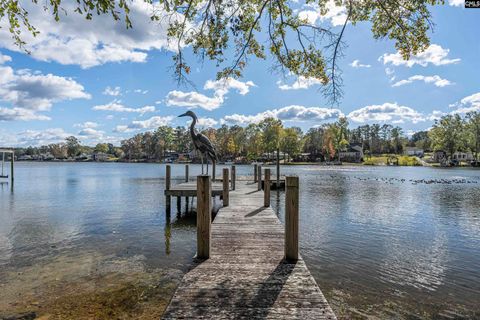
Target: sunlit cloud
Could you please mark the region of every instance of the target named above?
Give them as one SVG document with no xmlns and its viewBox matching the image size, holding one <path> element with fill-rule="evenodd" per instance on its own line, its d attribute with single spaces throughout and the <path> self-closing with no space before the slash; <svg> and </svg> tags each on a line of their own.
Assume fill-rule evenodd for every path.
<svg viewBox="0 0 480 320">
<path fill-rule="evenodd" d="M 452 59 L 448 58 L 450 50 L 443 48 L 439 45 L 435 44 L 431 44 L 425 51 L 413 56 L 408 60 L 404 60 L 400 53 L 388 54 L 387 53 L 380 56 L 379 61 L 383 62 L 384 65 L 390 64 L 394 66 L 403 66 L 412 67 L 416 64 L 425 67 L 431 64 L 437 66 L 453 64 L 459 63 L 461 60 L 460 58 L 456 58 Z"/>
</svg>

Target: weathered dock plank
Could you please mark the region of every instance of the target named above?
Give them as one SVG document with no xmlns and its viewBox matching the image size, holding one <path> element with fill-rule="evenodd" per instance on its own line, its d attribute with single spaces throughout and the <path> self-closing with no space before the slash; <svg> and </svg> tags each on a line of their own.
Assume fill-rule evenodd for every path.
<svg viewBox="0 0 480 320">
<path fill-rule="evenodd" d="M 189 197 L 193 197 L 197 195 L 197 186 L 196 182 L 185 182 L 171 186 L 169 190 L 164 191 L 165 196 Z M 212 183 L 212 196 L 218 196 L 222 195 L 223 189 L 223 184 L 216 182 Z"/>
<path fill-rule="evenodd" d="M 230 206 L 222 208 L 218 213 L 211 227 L 212 237 L 210 259 L 198 262 L 183 278 L 163 316 L 164 319 L 337 319 L 301 257 L 296 263 L 289 263 L 284 260 L 284 228 L 272 209 L 263 207 L 263 191 L 257 191 L 257 185 L 244 181 L 237 181 L 236 190 L 230 192 Z"/>
</svg>

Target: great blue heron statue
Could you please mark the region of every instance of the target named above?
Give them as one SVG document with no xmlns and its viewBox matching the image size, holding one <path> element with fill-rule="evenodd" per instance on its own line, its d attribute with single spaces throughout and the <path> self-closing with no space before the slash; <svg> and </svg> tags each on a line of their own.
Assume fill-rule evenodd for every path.
<svg viewBox="0 0 480 320">
<path fill-rule="evenodd" d="M 208 158 L 210 158 L 214 163 L 217 159 L 217 157 L 215 148 L 209 139 L 205 135 L 196 132 L 195 128 L 196 122 L 197 124 L 198 119 L 195 113 L 191 111 L 187 111 L 187 112 L 178 116 L 181 117 L 189 116 L 192 118 L 192 122 L 190 126 L 190 133 L 195 149 L 200 152 L 202 165 L 202 175 L 204 172 L 204 156 L 206 157 L 207 171 L 208 175 Z"/>
</svg>

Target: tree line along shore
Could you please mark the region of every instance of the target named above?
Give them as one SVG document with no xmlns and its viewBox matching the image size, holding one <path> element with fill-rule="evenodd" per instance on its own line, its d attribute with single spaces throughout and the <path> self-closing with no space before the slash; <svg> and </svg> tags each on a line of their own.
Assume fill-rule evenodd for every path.
<svg viewBox="0 0 480 320">
<path fill-rule="evenodd" d="M 298 127 L 286 127 L 279 119 L 267 118 L 256 124 L 250 124 L 244 127 L 236 125 L 229 126 L 223 125 L 218 128 L 206 128 L 202 131 L 215 145 L 220 162 L 234 163 L 271 162 L 278 156 L 283 164 L 308 163 L 336 163 L 349 162 L 376 165 L 388 164 L 403 165 L 447 164 L 452 165 L 478 165 L 480 145 L 480 112 L 471 112 L 462 117 L 458 114 L 442 116 L 429 130 L 416 132 L 408 137 L 401 127 L 388 124 L 367 124 L 351 129 L 346 118 L 341 118 L 335 122 L 313 127 L 304 132 Z M 121 141 L 119 147 L 109 143 L 99 143 L 94 146 L 83 145 L 79 139 L 73 136 L 67 137 L 63 142 L 37 147 L 15 148 L 16 160 L 63 161 L 112 161 L 135 162 L 198 162 L 199 158 L 194 152 L 188 128 L 180 126 L 176 127 L 162 126 L 155 130 L 137 134 L 130 138 Z"/>
</svg>

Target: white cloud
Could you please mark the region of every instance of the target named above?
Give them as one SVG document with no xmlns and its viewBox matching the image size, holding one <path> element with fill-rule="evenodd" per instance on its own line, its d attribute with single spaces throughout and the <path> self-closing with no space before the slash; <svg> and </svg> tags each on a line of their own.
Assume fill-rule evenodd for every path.
<svg viewBox="0 0 480 320">
<path fill-rule="evenodd" d="M 214 90 L 216 96 L 222 96 L 222 97 L 228 93 L 230 89 L 237 90 L 238 94 L 245 95 L 249 92 L 250 88 L 256 85 L 251 81 L 244 82 L 231 78 L 227 79 L 223 79 L 214 81 L 211 80 L 207 80 L 204 86 L 204 90 Z"/>
<path fill-rule="evenodd" d="M 96 128 L 100 125 L 98 123 L 90 121 L 87 121 L 87 122 L 76 124 L 75 123 L 74 127 L 85 128 Z"/>
<path fill-rule="evenodd" d="M 465 114 L 469 112 L 480 112 L 480 92 L 479 92 L 468 96 L 462 99 L 458 102 L 451 105 L 449 106 L 456 109 L 450 113 L 454 114 L 456 113 Z"/>
<path fill-rule="evenodd" d="M 174 117 L 172 116 L 167 116 L 163 117 L 159 116 L 155 116 L 148 119 L 141 121 L 136 120 L 127 125 L 119 125 L 115 128 L 114 132 L 129 132 L 137 130 L 146 129 L 153 129 L 159 127 L 159 126 L 170 125 Z"/>
<path fill-rule="evenodd" d="M 103 92 L 104 95 L 115 96 L 117 96 L 121 95 L 121 88 L 118 86 L 112 88 L 109 86 L 107 86 Z"/>
<path fill-rule="evenodd" d="M 1 107 L 1 119 L 5 121 L 24 120 L 48 120 L 51 118 L 36 113 L 49 111 L 54 103 L 76 99 L 91 99 L 90 94 L 86 93 L 83 86 L 71 78 L 58 76 L 51 74 L 43 74 L 37 71 L 33 72 L 27 69 L 15 70 L 9 66 L 4 66 L 0 64 L 0 100 L 10 104 L 11 108 Z M 10 57 L 0 55 L 1 62 L 10 61 Z"/>
<path fill-rule="evenodd" d="M 51 120 L 51 118 L 47 116 L 35 113 L 36 112 L 28 109 L 20 108 L 4 108 L 0 107 L 0 122 L 5 121 L 21 121 L 44 120 Z"/>
<path fill-rule="evenodd" d="M 252 123 L 258 123 L 268 117 L 274 117 L 274 114 L 270 114 L 267 110 L 266 112 L 255 114 L 257 115 L 250 115 L 236 114 L 228 115 L 222 118 L 221 121 L 222 124 L 227 123 L 227 124 L 246 125 Z"/>
<path fill-rule="evenodd" d="M 282 108 L 269 110 L 253 115 L 234 114 L 223 117 L 221 121 L 223 123 L 236 124 L 243 125 L 253 123 L 258 123 L 266 118 L 271 117 L 286 121 L 322 121 L 335 120 L 344 115 L 340 110 L 336 109 L 315 107 L 307 107 L 295 105 L 291 105 Z"/>
<path fill-rule="evenodd" d="M 385 68 L 385 73 L 390 76 L 391 74 L 392 76 L 395 72 L 394 69 L 388 68 L 389 67 Z"/>
<path fill-rule="evenodd" d="M 396 79 L 395 72 L 395 70 L 387 67 L 386 69 L 385 67 L 385 72 L 388 77 L 389 77 L 389 81 L 392 82 Z"/>
<path fill-rule="evenodd" d="M 204 117 L 200 117 L 202 118 L 198 118 L 198 125 L 204 127 L 213 127 L 217 125 L 218 123 L 218 121 L 212 118 Z"/>
<path fill-rule="evenodd" d="M 450 50 L 442 48 L 441 46 L 436 44 L 431 44 L 425 51 L 413 56 L 408 60 L 404 60 L 401 54 L 397 52 L 393 54 L 384 54 L 379 57 L 379 61 L 383 62 L 385 64 L 391 64 L 395 66 L 404 66 L 411 67 L 417 64 L 425 67 L 430 64 L 437 66 L 459 63 L 462 60 L 459 58 L 451 59 L 447 58 Z"/>
<path fill-rule="evenodd" d="M 136 89 L 135 88 L 134 92 L 139 94 L 143 94 L 143 95 L 148 93 L 148 90 Z"/>
<path fill-rule="evenodd" d="M 337 6 L 334 0 L 329 0 L 325 6 L 326 11 L 322 16 L 321 8 L 316 4 L 312 3 L 305 5 L 302 10 L 298 12 L 299 17 L 307 21 L 312 24 L 316 24 L 328 21 L 334 26 L 339 26 L 344 24 L 346 20 L 347 16 L 347 12 L 345 6 Z"/>
<path fill-rule="evenodd" d="M 393 84 L 392 87 L 396 87 L 404 85 L 409 84 L 415 81 L 422 81 L 426 83 L 432 83 L 437 87 L 444 87 L 449 85 L 453 85 L 453 83 L 446 79 L 444 79 L 437 75 L 431 76 L 416 75 L 412 76 L 407 79 L 401 80 Z"/>
<path fill-rule="evenodd" d="M 85 128 L 78 132 L 79 137 L 80 136 L 90 138 L 99 138 L 104 136 L 105 132 L 103 131 L 92 128 Z"/>
<path fill-rule="evenodd" d="M 5 63 L 8 62 L 12 61 L 12 58 L 10 56 L 4 55 L 0 53 L 0 65 Z"/>
<path fill-rule="evenodd" d="M 54 143 L 58 143 L 65 142 L 65 138 L 71 136 L 75 136 L 73 133 L 67 132 L 62 128 L 51 128 L 43 130 L 27 130 L 17 133 L 13 133 L 0 129 L 0 145 L 4 145 L 20 147 L 48 145 Z M 82 144 L 90 145 L 92 146 L 100 142 L 118 144 L 120 143 L 120 137 L 109 136 L 105 135 L 103 131 L 96 130 L 91 128 L 87 128 L 80 131 L 77 136 L 81 141 Z"/>
<path fill-rule="evenodd" d="M 53 103 L 67 100 L 78 99 L 91 99 L 90 95 L 84 91 L 84 87 L 71 78 L 67 78 L 49 74 L 46 75 L 33 73 L 29 70 L 23 70 L 15 71 L 9 67 L 0 67 L 0 100 L 10 102 L 13 106 L 38 111 L 49 111 Z"/>
<path fill-rule="evenodd" d="M 131 10 L 129 14 L 133 24 L 133 28 L 127 29 L 124 21 L 114 21 L 111 15 L 107 14 L 99 16 L 95 15 L 91 21 L 85 21 L 85 16 L 74 13 L 75 2 L 66 2 L 61 5 L 69 14 L 67 15 L 59 9 L 60 19 L 59 23 L 55 21 L 51 10 L 43 10 L 42 4 L 35 5 L 28 1 L 21 4 L 29 13 L 29 20 L 40 32 L 35 38 L 27 30 L 22 30 L 22 39 L 26 41 L 26 48 L 30 51 L 33 58 L 43 61 L 52 61 L 68 65 L 80 65 L 83 69 L 111 62 L 146 62 L 148 55 L 146 51 L 157 49 L 173 50 L 167 40 L 166 34 L 168 19 L 157 22 L 153 22 L 149 19 L 153 11 L 161 13 L 160 5 L 156 3 L 150 4 L 140 0 L 136 0 L 128 3 Z M 14 51 L 23 52 L 13 42 L 7 26 L 8 21 L 3 18 L 0 27 L 0 46 Z"/>
<path fill-rule="evenodd" d="M 448 0 L 450 6 L 464 6 L 465 0 Z"/>
<path fill-rule="evenodd" d="M 125 106 L 119 101 L 115 100 L 105 105 L 98 105 L 93 107 L 92 109 L 98 111 L 122 112 L 134 113 L 138 113 L 142 115 L 149 112 L 154 112 L 156 107 L 152 106 L 146 106 L 138 108 L 133 108 Z"/>
<path fill-rule="evenodd" d="M 426 120 L 426 117 L 421 113 L 409 107 L 401 106 L 396 103 L 385 103 L 381 105 L 372 105 L 363 107 L 359 109 L 353 111 L 349 113 L 347 117 L 353 121 L 362 123 L 372 121 L 384 122 L 401 123 L 408 121 L 414 123 Z"/>
<path fill-rule="evenodd" d="M 473 94 L 462 99 L 461 100 L 460 102 L 463 104 L 476 105 L 480 106 L 480 92 Z"/>
<path fill-rule="evenodd" d="M 299 76 L 294 83 L 290 85 L 286 84 L 283 84 L 281 81 L 277 82 L 279 89 L 284 90 L 292 90 L 307 89 L 312 86 L 315 85 L 322 85 L 321 81 L 315 78 L 306 78 L 302 76 Z"/>
<path fill-rule="evenodd" d="M 349 64 L 349 65 L 353 67 L 354 68 L 369 68 L 372 66 L 368 64 L 361 64 L 359 60 L 355 60 L 353 61 Z"/>
<path fill-rule="evenodd" d="M 208 97 L 200 93 L 196 92 L 186 92 L 175 90 L 170 92 L 169 92 L 166 98 L 166 102 L 167 106 L 177 106 L 194 108 L 199 107 L 210 111 L 218 108 L 222 105 L 224 101 L 223 97 L 213 96 L 215 97 Z"/>
<path fill-rule="evenodd" d="M 447 114 L 443 112 L 438 110 L 434 110 L 428 115 L 427 115 L 426 119 L 430 121 L 436 121 L 434 120 L 439 119 L 443 116 Z"/>
<path fill-rule="evenodd" d="M 16 135 L 14 144 L 18 146 L 36 146 L 47 145 L 53 143 L 65 142 L 64 141 L 66 137 L 73 135 L 66 132 L 61 128 L 50 128 L 42 131 L 38 130 L 28 130 L 21 132 Z"/>
<path fill-rule="evenodd" d="M 248 93 L 251 87 L 256 85 L 251 81 L 244 82 L 231 78 L 227 79 L 213 81 L 211 80 L 205 81 L 204 90 L 214 90 L 213 98 L 194 91 L 190 92 L 186 92 L 175 90 L 169 92 L 166 98 L 166 106 L 176 106 L 194 108 L 199 107 L 210 111 L 219 108 L 224 103 L 226 94 L 232 89 L 236 90 L 239 94 L 244 95 Z"/>
</svg>

